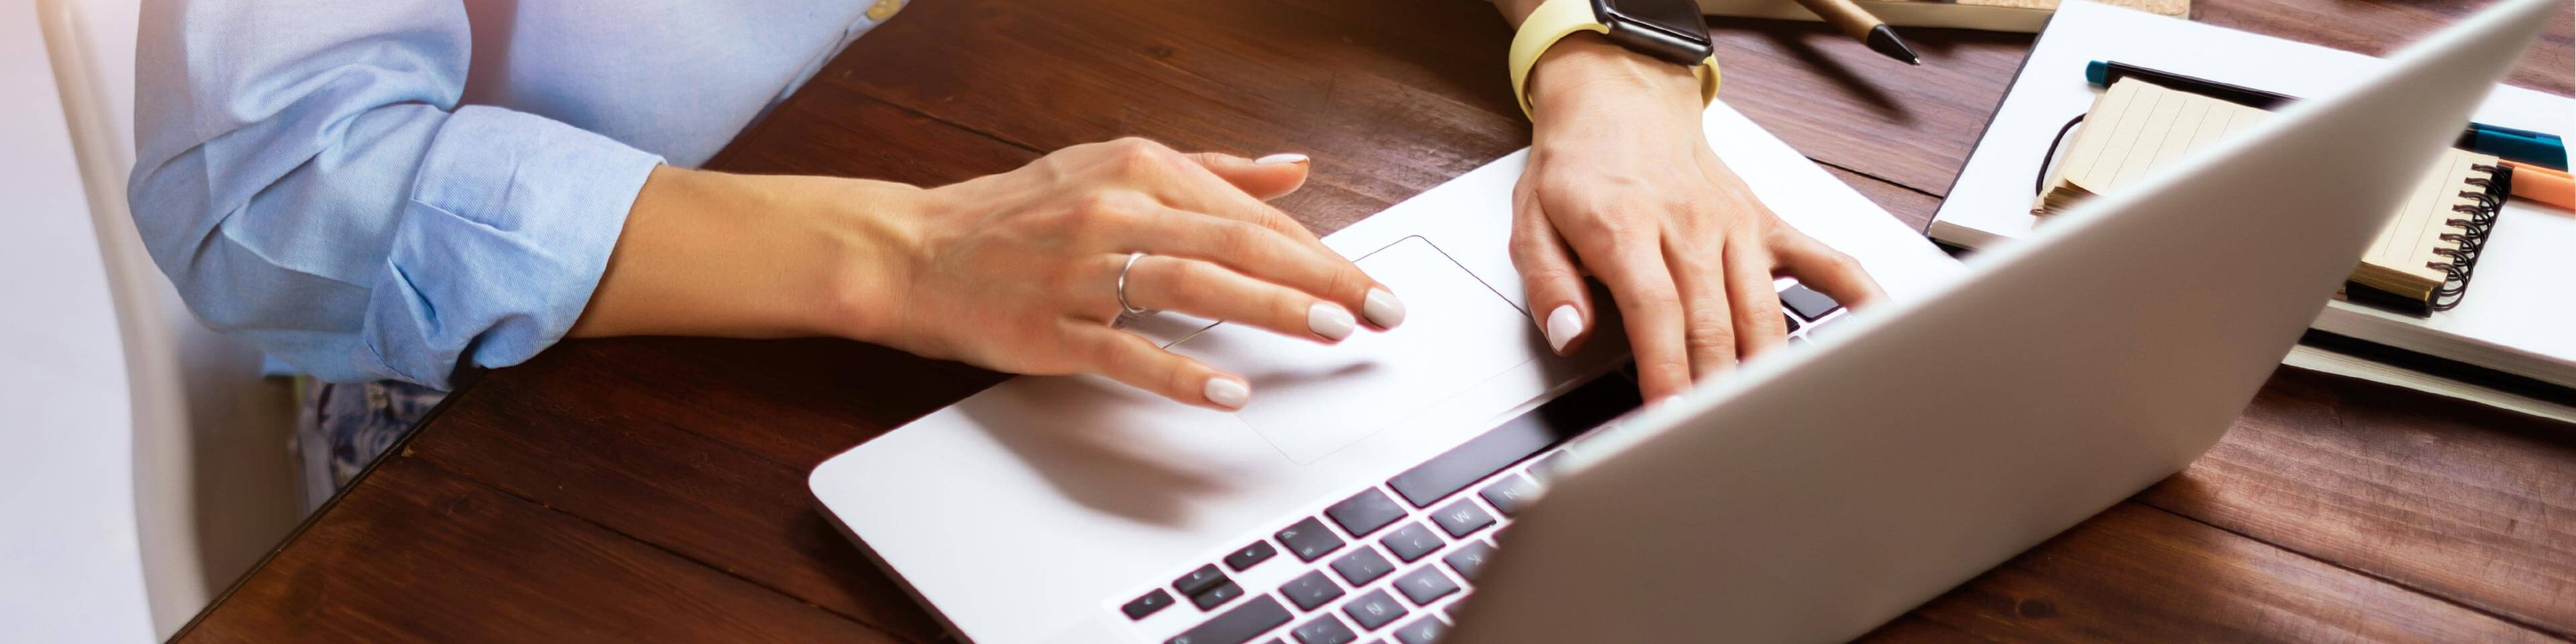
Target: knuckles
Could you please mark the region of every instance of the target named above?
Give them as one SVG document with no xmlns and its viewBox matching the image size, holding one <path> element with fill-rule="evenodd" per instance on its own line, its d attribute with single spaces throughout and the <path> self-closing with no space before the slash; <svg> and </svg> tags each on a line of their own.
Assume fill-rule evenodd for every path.
<svg viewBox="0 0 2576 644">
<path fill-rule="evenodd" d="M 1102 144 L 1104 157 L 1100 165 L 1114 176 L 1130 179 L 1149 179 L 1164 176 L 1180 161 L 1180 154 L 1159 143 L 1139 137 L 1125 137 Z"/>
</svg>

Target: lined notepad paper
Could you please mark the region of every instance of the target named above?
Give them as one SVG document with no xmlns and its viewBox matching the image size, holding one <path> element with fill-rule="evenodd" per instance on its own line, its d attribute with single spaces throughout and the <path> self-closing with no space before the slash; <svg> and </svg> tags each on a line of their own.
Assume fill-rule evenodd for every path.
<svg viewBox="0 0 2576 644">
<path fill-rule="evenodd" d="M 2052 172 L 2033 214 L 2042 215 L 2063 211 L 2090 196 L 2112 193 L 2193 152 L 2253 126 L 2269 116 L 2266 111 L 2133 79 L 2121 79 L 2100 95 Z M 2415 191 L 2366 254 L 2350 279 L 2353 283 L 2433 309 L 2446 284 L 2465 281 L 2459 254 L 2475 226 L 2462 226 L 2479 206 L 2486 179 L 2495 173 L 2496 157 L 2453 148 L 2421 179 Z"/>
</svg>

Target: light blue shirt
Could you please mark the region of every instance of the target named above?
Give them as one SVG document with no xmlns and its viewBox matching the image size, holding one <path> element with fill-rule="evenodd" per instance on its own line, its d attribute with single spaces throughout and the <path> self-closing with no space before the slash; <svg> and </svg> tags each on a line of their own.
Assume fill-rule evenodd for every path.
<svg viewBox="0 0 2576 644">
<path fill-rule="evenodd" d="M 442 388 L 460 359 L 489 367 L 520 363 L 563 337 L 589 301 L 645 176 L 658 164 L 699 165 L 900 3 L 838 0 L 146 0 L 140 32 L 136 111 L 137 165 L 129 182 L 132 211 L 152 256 L 203 322 L 327 381 L 398 379 Z"/>
</svg>

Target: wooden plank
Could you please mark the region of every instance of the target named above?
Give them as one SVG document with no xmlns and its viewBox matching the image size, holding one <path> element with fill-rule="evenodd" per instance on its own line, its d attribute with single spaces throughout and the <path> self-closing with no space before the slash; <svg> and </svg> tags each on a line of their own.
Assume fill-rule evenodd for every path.
<svg viewBox="0 0 2576 644">
<path fill-rule="evenodd" d="M 1256 155 L 1279 151 L 1306 152 L 1316 159 L 1306 189 L 1279 202 L 1320 231 L 1331 231 L 1527 144 L 1526 126 L 1489 66 L 1462 64 L 1412 42 L 1449 37 L 1446 31 L 1410 40 L 1357 34 L 1312 12 L 1273 3 L 1128 2 L 1079 0 L 1035 4 L 997 0 L 921 3 L 854 45 L 836 65 L 898 58 L 912 64 L 866 66 L 850 77 L 829 76 L 800 93 L 823 101 L 854 92 L 1041 151 L 1130 135 L 1150 136 L 1179 148 Z M 1405 9 L 1499 25 L 1488 7 L 1471 3 L 1413 3 Z M 1497 32 L 1488 38 L 1498 57 L 1502 40 Z"/>
<path fill-rule="evenodd" d="M 2122 503 L 1988 572 L 1863 638 L 1869 641 L 2116 642 L 2542 642 L 2550 638 L 2514 624 L 2136 503 Z"/>
<path fill-rule="evenodd" d="M 2188 470 L 2140 495 L 2152 505 L 2565 636 L 2576 639 L 2576 427 L 2372 383 L 2286 368 L 2278 372 L 2226 437 Z"/>
<path fill-rule="evenodd" d="M 847 342 L 642 339 L 588 343 L 552 352 L 477 387 L 407 454 L 619 532 L 916 642 L 937 638 L 941 628 L 818 511 L 804 485 L 805 473 L 820 460 L 903 422 L 907 411 L 885 412 L 876 401 L 920 400 L 923 412 L 977 389 L 976 383 L 890 350 Z M 565 401 L 594 401 L 581 413 L 531 422 L 524 410 Z"/>
<path fill-rule="evenodd" d="M 897 642 L 894 637 L 578 519 L 439 471 L 417 459 L 393 458 L 342 498 L 329 517 L 306 530 L 210 613 L 175 639 L 192 642 L 625 642 L 653 640 Z"/>
</svg>

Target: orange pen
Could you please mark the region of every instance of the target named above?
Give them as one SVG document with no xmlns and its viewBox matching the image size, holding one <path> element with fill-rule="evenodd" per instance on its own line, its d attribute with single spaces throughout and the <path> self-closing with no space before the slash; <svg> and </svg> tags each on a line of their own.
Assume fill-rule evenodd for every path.
<svg viewBox="0 0 2576 644">
<path fill-rule="evenodd" d="M 2506 160 L 2504 164 L 2512 169 L 2511 190 L 2512 197 L 2553 205 L 2563 209 L 2576 209 L 2576 181 L 2567 172 L 2529 164 Z"/>
</svg>

